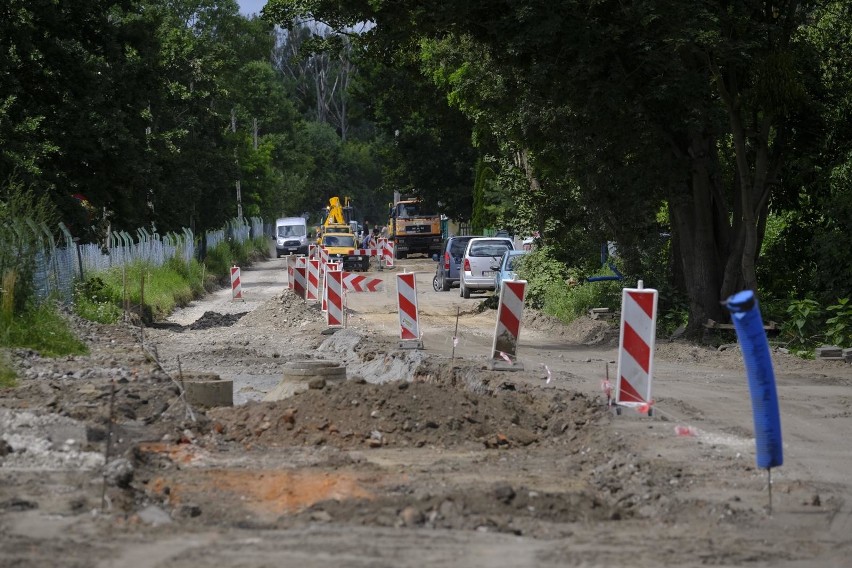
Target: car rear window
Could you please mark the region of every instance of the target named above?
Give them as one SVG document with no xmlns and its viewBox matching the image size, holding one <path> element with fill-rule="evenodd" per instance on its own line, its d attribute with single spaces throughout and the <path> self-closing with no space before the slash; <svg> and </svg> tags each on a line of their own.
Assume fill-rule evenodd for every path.
<svg viewBox="0 0 852 568">
<path fill-rule="evenodd" d="M 455 257 L 459 257 L 463 255 L 465 251 L 470 238 L 466 239 L 453 239 L 450 244 L 450 254 Z"/>
<path fill-rule="evenodd" d="M 469 256 L 474 257 L 501 257 L 505 251 L 511 248 L 506 241 L 481 241 L 473 243 L 470 247 Z"/>
<path fill-rule="evenodd" d="M 516 268 L 520 266 L 522 259 L 524 255 L 511 255 L 507 260 L 507 269 L 511 270 L 515 270 Z"/>
</svg>

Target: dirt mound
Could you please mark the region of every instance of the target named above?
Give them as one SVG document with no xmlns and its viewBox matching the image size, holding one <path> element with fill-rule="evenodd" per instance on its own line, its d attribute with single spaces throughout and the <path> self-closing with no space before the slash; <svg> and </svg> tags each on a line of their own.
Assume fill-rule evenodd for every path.
<svg viewBox="0 0 852 568">
<path fill-rule="evenodd" d="M 616 344 L 618 339 L 618 328 L 617 321 L 595 320 L 584 316 L 578 318 L 567 324 L 557 318 L 535 310 L 524 309 L 523 324 L 525 329 L 550 335 L 565 339 L 573 343 L 588 345 L 597 345 L 609 343 Z"/>
<path fill-rule="evenodd" d="M 486 394 L 477 394 L 443 381 L 394 382 L 377 385 L 358 380 L 350 380 L 342 384 L 311 390 L 284 401 L 269 403 L 251 403 L 242 407 L 215 409 L 208 414 L 226 441 L 272 445 L 328 445 L 340 448 L 355 448 L 389 446 L 442 446 L 475 445 L 495 448 L 525 446 L 547 439 L 564 438 L 601 418 L 604 413 L 600 405 L 580 394 L 553 393 L 547 394 L 507 383 Z"/>
<path fill-rule="evenodd" d="M 197 320 L 187 327 L 192 330 L 207 329 L 217 327 L 228 327 L 233 325 L 249 312 L 243 312 L 231 314 L 222 314 L 210 311 L 207 311 Z"/>
<path fill-rule="evenodd" d="M 243 327 L 255 327 L 272 326 L 278 328 L 298 326 L 324 322 L 324 317 L 318 304 L 308 304 L 302 299 L 295 295 L 292 291 L 286 290 L 281 295 L 263 303 L 240 320 L 239 325 Z"/>
</svg>

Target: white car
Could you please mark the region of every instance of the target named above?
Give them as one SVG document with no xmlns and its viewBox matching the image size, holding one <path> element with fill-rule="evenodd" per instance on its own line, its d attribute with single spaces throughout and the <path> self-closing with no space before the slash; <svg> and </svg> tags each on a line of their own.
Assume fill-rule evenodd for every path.
<svg viewBox="0 0 852 568">
<path fill-rule="evenodd" d="M 460 276 L 460 295 L 465 298 L 470 298 L 471 291 L 479 291 L 494 290 L 495 286 L 494 273 L 492 266 L 499 262 L 507 250 L 515 250 L 511 238 L 493 237 L 472 238 L 468 243 L 462 261 Z"/>
</svg>

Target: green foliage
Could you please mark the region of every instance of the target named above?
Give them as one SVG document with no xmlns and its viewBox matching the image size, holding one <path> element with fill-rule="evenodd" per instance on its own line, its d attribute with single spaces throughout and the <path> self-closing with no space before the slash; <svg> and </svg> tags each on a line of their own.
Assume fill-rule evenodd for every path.
<svg viewBox="0 0 852 568">
<path fill-rule="evenodd" d="M 33 349 L 46 357 L 55 357 L 73 354 L 84 354 L 88 352 L 86 347 L 71 331 L 66 320 L 60 314 L 56 304 L 48 301 L 39 306 L 30 307 L 20 314 L 13 314 L 5 309 L 0 310 L 0 346 L 14 348 L 28 348 Z"/>
<path fill-rule="evenodd" d="M 172 257 L 166 261 L 165 266 L 167 269 L 173 271 L 189 284 L 193 297 L 200 297 L 205 291 L 203 280 L 204 267 L 194 258 L 187 262 L 178 257 Z"/>
<path fill-rule="evenodd" d="M 781 329 L 781 336 L 793 353 L 801 357 L 812 358 L 814 348 L 820 345 L 825 344 L 847 347 L 852 346 L 852 301 L 848 298 L 837 299 L 836 303 L 823 308 L 821 304 L 815 300 L 809 299 L 787 301 L 785 319 Z"/>
<path fill-rule="evenodd" d="M 852 347 L 852 303 L 849 298 L 837 299 L 837 304 L 827 306 L 826 311 L 833 315 L 825 321 L 827 327 L 825 334 L 828 343 L 834 345 L 842 347 Z"/>
<path fill-rule="evenodd" d="M 205 292 L 205 278 L 210 276 L 221 281 L 227 279 L 232 265 L 246 266 L 259 257 L 267 256 L 269 252 L 269 241 L 263 235 L 243 242 L 225 241 L 209 251 L 204 265 L 193 259 L 187 262 L 178 257 L 172 257 L 162 266 L 157 267 L 143 262 L 135 262 L 123 268 L 114 268 L 88 277 L 85 282 L 77 285 L 75 292 L 75 310 L 81 317 L 104 323 L 114 323 L 122 316 L 126 298 L 128 309 L 148 321 L 162 319 L 177 307 L 185 305 Z"/>
<path fill-rule="evenodd" d="M 25 189 L 19 182 L 13 182 L 3 185 L 0 179 L 0 277 L 14 272 L 14 278 L 0 289 L 0 297 L 7 295 L 14 300 L 14 311 L 21 314 L 34 300 L 33 278 L 36 265 L 36 255 L 51 245 L 51 237 L 45 227 L 55 224 L 58 218 L 57 210 L 45 195 L 38 195 L 30 189 Z"/>
<path fill-rule="evenodd" d="M 114 294 L 108 287 L 105 281 L 98 276 L 88 277 L 85 281 L 76 284 L 74 292 L 74 309 L 76 314 L 87 320 L 105 324 L 112 324 L 118 322 L 122 315 L 122 310 L 119 304 L 115 300 Z"/>
<path fill-rule="evenodd" d="M 689 314 L 688 309 L 684 304 L 670 306 L 666 311 L 658 310 L 657 333 L 657 337 L 671 337 L 676 330 L 687 324 Z"/>
<path fill-rule="evenodd" d="M 227 241 L 223 241 L 214 247 L 207 250 L 207 255 L 203 261 L 209 273 L 219 278 L 223 278 L 228 274 L 230 269 L 236 262 L 232 247 Z"/>
<path fill-rule="evenodd" d="M 476 173 L 476 178 L 473 189 L 473 209 L 471 217 L 471 229 L 474 234 L 483 234 L 485 227 L 494 227 L 494 217 L 489 218 L 486 214 L 486 186 L 494 176 L 494 171 L 481 159 L 477 162 Z"/>
<path fill-rule="evenodd" d="M 787 319 L 782 325 L 782 335 L 788 342 L 790 348 L 799 352 L 806 351 L 812 348 L 821 336 L 821 329 L 823 310 L 817 301 L 809 299 L 791 301 L 786 309 Z"/>
<path fill-rule="evenodd" d="M 17 375 L 6 354 L 2 353 L 0 356 L 0 389 L 15 387 Z"/>
<path fill-rule="evenodd" d="M 125 297 L 130 310 L 149 321 L 164 318 L 177 307 L 185 305 L 202 294 L 204 290 L 202 280 L 203 266 L 194 259 L 189 262 L 174 257 L 158 268 L 143 262 L 132 263 L 125 268 L 114 268 L 89 277 L 75 289 L 75 310 L 81 317 L 103 323 L 114 323 L 122 316 Z"/>
<path fill-rule="evenodd" d="M 602 281 L 600 282 L 587 282 L 571 285 L 561 282 L 553 282 L 547 286 L 542 311 L 559 318 L 563 321 L 568 322 L 584 316 L 593 308 L 608 308 L 613 311 L 619 309 L 620 305 L 622 289 L 621 283 L 617 281 Z"/>
<path fill-rule="evenodd" d="M 568 271 L 565 264 L 553 258 L 554 248 L 543 246 L 532 251 L 525 256 L 517 271 L 518 277 L 527 281 L 525 297 L 525 303 L 533 308 L 540 309 L 544 307 L 548 296 L 559 293 L 558 284 L 563 284 L 568 275 Z"/>
</svg>

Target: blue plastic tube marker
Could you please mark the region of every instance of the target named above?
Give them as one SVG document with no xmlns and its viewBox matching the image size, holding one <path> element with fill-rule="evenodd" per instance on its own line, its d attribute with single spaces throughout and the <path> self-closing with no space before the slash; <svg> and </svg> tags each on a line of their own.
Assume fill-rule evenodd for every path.
<svg viewBox="0 0 852 568">
<path fill-rule="evenodd" d="M 728 298 L 726 304 L 731 313 L 734 326 L 739 340 L 747 374 L 752 405 L 757 454 L 756 459 L 758 468 L 767 469 L 769 474 L 769 509 L 771 514 L 771 468 L 781 466 L 783 462 L 782 436 L 775 378 L 768 343 L 756 297 L 753 291 L 747 289 Z"/>
</svg>

